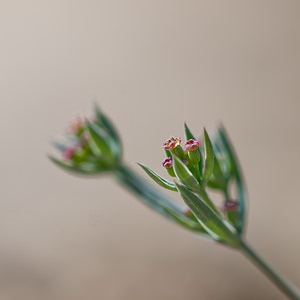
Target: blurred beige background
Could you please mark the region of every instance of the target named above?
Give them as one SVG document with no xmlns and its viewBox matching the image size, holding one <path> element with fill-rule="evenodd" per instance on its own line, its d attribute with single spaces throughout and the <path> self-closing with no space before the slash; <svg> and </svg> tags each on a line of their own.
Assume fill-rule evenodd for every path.
<svg viewBox="0 0 300 300">
<path fill-rule="evenodd" d="M 300 240 L 299 235 L 300 185 L 300 121 L 299 116 L 300 76 L 300 5 L 298 1 L 179 1 L 173 0 L 131 1 L 56 1 L 2 1 L 0 5 L 0 97 L 1 101 L 0 120 L 1 151 L 0 164 L 0 278 L 1 300 L 12 299 L 106 299 L 151 300 L 286 299 L 253 265 L 238 253 L 198 238 L 167 221 L 143 205 L 109 179 L 81 179 L 68 175 L 51 164 L 45 155 L 52 151 L 50 142 L 54 135 L 62 133 L 67 122 L 78 114 L 89 114 L 95 99 L 117 124 L 123 138 L 127 161 L 142 174 L 134 164 L 140 160 L 163 174 L 161 163 L 163 156 L 162 143 L 170 134 L 183 135 L 183 120 L 195 131 L 200 133 L 204 124 L 211 132 L 221 120 L 230 134 L 240 158 L 246 176 L 250 199 L 248 240 L 259 253 L 296 284 L 300 285 Z"/>
</svg>

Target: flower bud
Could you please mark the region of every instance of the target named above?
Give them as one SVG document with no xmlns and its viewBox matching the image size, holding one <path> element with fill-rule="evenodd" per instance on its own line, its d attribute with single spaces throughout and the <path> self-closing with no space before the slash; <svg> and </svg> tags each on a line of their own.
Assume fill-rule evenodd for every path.
<svg viewBox="0 0 300 300">
<path fill-rule="evenodd" d="M 175 155 L 181 159 L 184 159 L 185 157 L 184 151 L 183 150 L 181 146 L 180 147 L 181 139 L 178 137 L 171 137 L 171 138 L 167 140 L 164 144 L 164 146 L 165 150 L 169 150 L 171 153 Z"/>
<path fill-rule="evenodd" d="M 171 150 L 176 148 L 176 147 L 180 145 L 181 141 L 182 140 L 178 137 L 171 137 L 171 138 L 167 140 L 164 144 L 164 148 L 167 150 Z"/>
<path fill-rule="evenodd" d="M 199 145 L 199 142 L 193 139 L 189 139 L 185 144 L 184 146 L 186 150 L 190 151 L 194 151 L 194 150 L 198 149 Z"/>
<path fill-rule="evenodd" d="M 189 139 L 185 144 L 184 146 L 188 153 L 188 155 L 191 161 L 196 165 L 198 164 L 201 158 L 201 156 L 199 148 L 199 142 L 193 139 Z"/>
<path fill-rule="evenodd" d="M 162 163 L 163 167 L 168 168 L 172 168 L 173 163 L 172 162 L 172 157 L 169 157 L 165 159 Z"/>
<path fill-rule="evenodd" d="M 222 208 L 222 210 L 226 212 L 229 211 L 233 211 L 237 209 L 239 205 L 239 203 L 237 201 L 229 200 L 225 202 Z"/>
<path fill-rule="evenodd" d="M 169 157 L 165 159 L 162 163 L 163 167 L 165 167 L 168 173 L 171 177 L 175 177 L 175 174 L 173 168 L 173 158 L 171 157 Z"/>
</svg>

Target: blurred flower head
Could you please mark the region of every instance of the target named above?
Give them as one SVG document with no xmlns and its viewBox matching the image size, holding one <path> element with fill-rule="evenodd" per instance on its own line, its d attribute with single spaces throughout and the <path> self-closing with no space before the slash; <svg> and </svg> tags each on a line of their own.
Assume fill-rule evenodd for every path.
<svg viewBox="0 0 300 300">
<path fill-rule="evenodd" d="M 77 116 L 68 126 L 66 135 L 64 137 L 64 142 L 54 141 L 54 145 L 61 153 L 62 160 L 52 157 L 50 157 L 55 163 L 69 171 L 85 174 L 99 174 L 114 169 L 119 163 L 122 157 L 122 148 L 120 139 L 113 125 L 107 117 L 102 113 L 98 107 L 95 107 L 94 114 L 93 116 L 85 119 Z"/>
</svg>

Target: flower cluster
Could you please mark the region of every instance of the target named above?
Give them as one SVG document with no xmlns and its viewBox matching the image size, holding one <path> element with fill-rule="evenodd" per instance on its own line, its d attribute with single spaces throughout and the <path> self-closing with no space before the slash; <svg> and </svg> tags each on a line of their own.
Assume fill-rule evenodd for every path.
<svg viewBox="0 0 300 300">
<path fill-rule="evenodd" d="M 67 126 L 67 134 L 63 142 L 54 141 L 54 146 L 61 152 L 62 160 L 52 157 L 50 159 L 60 166 L 70 171 L 83 174 L 97 174 L 112 170 L 121 159 L 122 153 L 121 143 L 116 130 L 107 117 L 102 113 L 98 107 L 95 107 L 95 112 L 93 118 L 85 119 L 78 117 Z"/>
<path fill-rule="evenodd" d="M 172 137 L 166 140 L 163 145 L 167 157 L 162 161 L 162 165 L 170 176 L 177 179 L 180 183 L 169 181 L 162 177 L 146 166 L 141 164 L 140 165 L 155 182 L 167 189 L 178 191 L 190 209 L 195 214 L 191 206 L 196 201 L 201 200 L 213 213 L 230 223 L 235 230 L 241 232 L 243 226 L 244 204 L 244 199 L 240 199 L 236 201 L 231 200 L 229 193 L 229 183 L 236 181 L 240 181 L 236 162 L 223 128 L 221 128 L 212 142 L 204 128 L 203 137 L 200 142 L 195 138 L 186 124 L 185 125 L 186 142 L 181 146 L 182 139 L 178 137 Z M 214 189 L 220 192 L 224 195 L 224 203 L 218 208 L 210 199 L 206 189 Z M 188 202 L 195 196 L 200 198 L 194 198 L 192 202 Z M 243 198 L 244 194 L 240 193 Z"/>
</svg>

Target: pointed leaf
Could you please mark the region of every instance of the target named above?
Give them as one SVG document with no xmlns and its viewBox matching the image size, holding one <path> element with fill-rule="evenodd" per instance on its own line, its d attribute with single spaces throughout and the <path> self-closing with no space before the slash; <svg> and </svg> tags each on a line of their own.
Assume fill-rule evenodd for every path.
<svg viewBox="0 0 300 300">
<path fill-rule="evenodd" d="M 76 165 L 62 161 L 54 157 L 50 156 L 49 155 L 49 159 L 54 163 L 63 169 L 67 171 L 79 174 L 86 175 L 92 175 L 105 172 L 107 170 L 103 169 L 101 170 L 94 165 L 89 163 L 76 164 Z"/>
<path fill-rule="evenodd" d="M 203 142 L 204 140 L 205 161 L 204 168 L 204 173 L 203 178 L 205 182 L 207 182 L 212 174 L 213 173 L 214 163 L 214 155 L 213 151 L 212 144 L 208 135 L 205 128 L 204 127 L 204 131 L 203 138 L 204 136 Z"/>
<path fill-rule="evenodd" d="M 223 221 L 207 204 L 194 194 L 182 185 L 176 184 L 178 190 L 186 204 L 187 204 L 199 222 L 204 228 L 211 236 L 213 238 L 217 240 L 225 243 L 231 246 L 239 246 L 240 242 L 239 239 L 232 229 L 227 226 Z"/>
<path fill-rule="evenodd" d="M 150 177 L 159 185 L 165 188 L 173 191 L 177 191 L 175 184 L 167 180 L 162 177 L 145 165 L 140 163 L 137 164 L 150 176 L 148 177 Z"/>
<path fill-rule="evenodd" d="M 239 206 L 239 212 L 240 218 L 239 223 L 237 227 L 238 232 L 242 234 L 244 230 L 245 217 L 246 211 L 246 201 L 247 203 L 246 195 L 246 191 L 244 181 L 241 170 L 240 169 L 239 163 L 236 156 L 232 146 L 226 132 L 224 127 L 220 125 L 219 130 L 219 135 L 222 142 L 231 162 L 232 170 L 232 176 L 235 178 L 236 182 L 236 187 L 238 196 Z"/>
<path fill-rule="evenodd" d="M 215 158 L 217 158 L 223 175 L 226 180 L 229 180 L 232 174 L 230 173 L 231 171 L 231 162 L 228 156 L 227 150 L 225 148 L 222 140 L 221 140 L 219 132 L 217 133 L 219 134 L 214 135 L 212 142 L 215 155 Z"/>
<path fill-rule="evenodd" d="M 90 136 L 90 143 L 91 149 L 93 152 L 95 156 L 102 156 L 108 160 L 112 160 L 113 158 L 109 146 L 107 139 L 102 135 L 101 136 L 101 131 L 97 125 L 93 123 L 91 123 L 87 121 L 86 124 L 88 132 Z"/>
<path fill-rule="evenodd" d="M 199 191 L 201 188 L 198 182 L 191 172 L 178 157 L 174 156 L 173 157 L 173 168 L 177 178 L 186 186 L 194 191 Z"/>
<path fill-rule="evenodd" d="M 110 135 L 119 146 L 121 146 L 121 140 L 119 136 L 118 132 L 113 124 L 106 115 L 102 113 L 98 105 L 95 105 L 95 112 L 97 120 L 100 126 L 104 126 L 108 131 Z"/>
<path fill-rule="evenodd" d="M 186 140 L 192 139 L 196 140 L 195 136 L 192 133 L 186 123 L 184 123 L 185 132 Z M 202 177 L 203 161 L 202 155 L 199 147 L 196 151 L 199 153 L 200 159 L 199 164 L 198 162 L 198 167 L 200 175 L 200 177 Z"/>
<path fill-rule="evenodd" d="M 214 160 L 213 175 L 213 179 L 212 177 L 208 180 L 214 181 L 217 186 L 219 186 L 219 189 L 224 190 L 226 190 L 227 186 L 227 182 L 228 183 L 224 175 L 223 174 L 219 161 L 216 156 L 215 152 L 213 149 L 214 153 Z"/>
<path fill-rule="evenodd" d="M 192 139 L 196 140 L 196 139 L 190 130 L 186 123 L 184 123 L 185 132 L 186 140 Z"/>
</svg>

